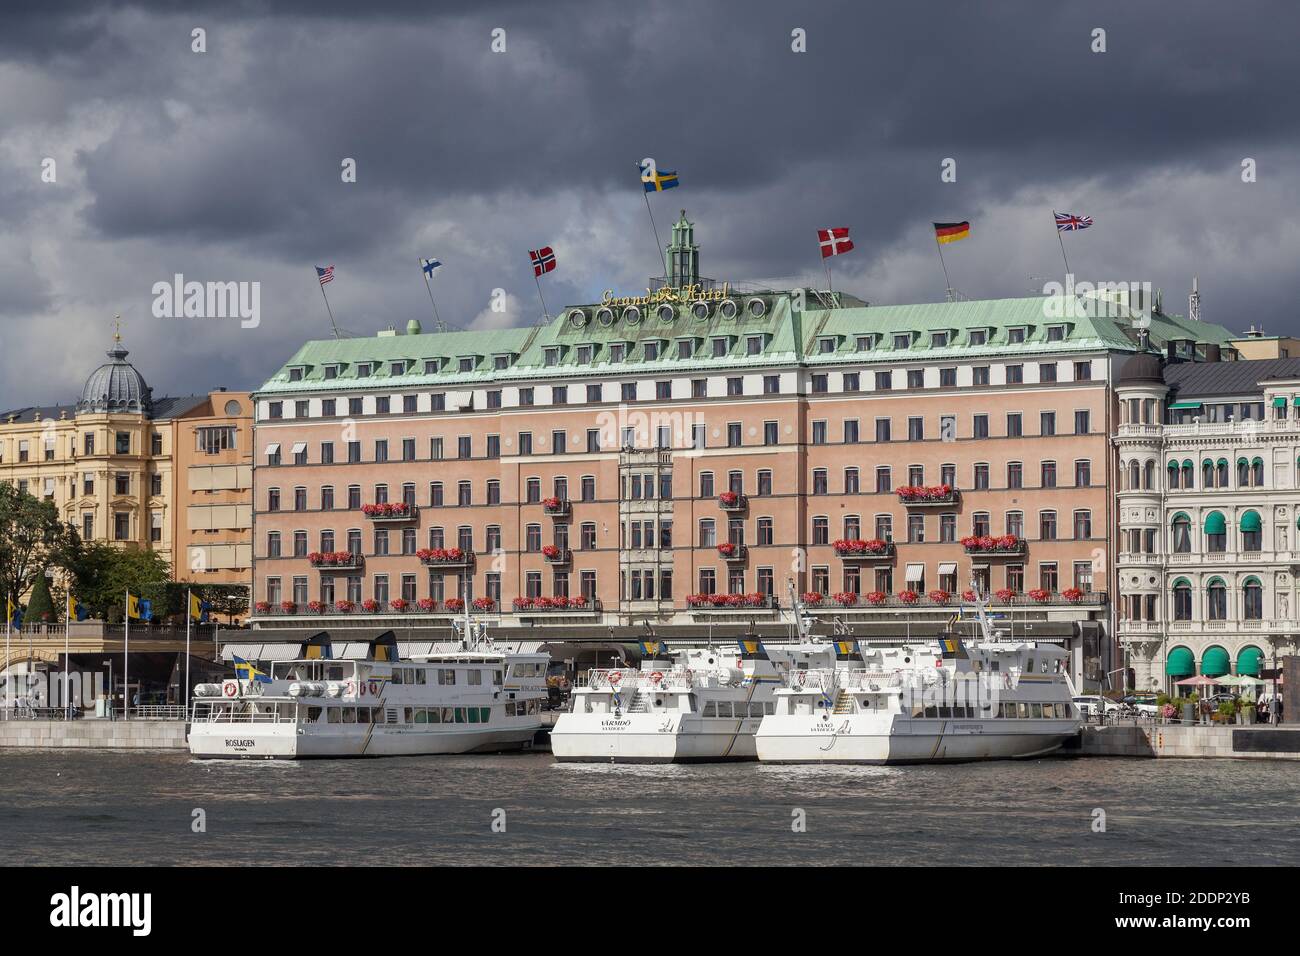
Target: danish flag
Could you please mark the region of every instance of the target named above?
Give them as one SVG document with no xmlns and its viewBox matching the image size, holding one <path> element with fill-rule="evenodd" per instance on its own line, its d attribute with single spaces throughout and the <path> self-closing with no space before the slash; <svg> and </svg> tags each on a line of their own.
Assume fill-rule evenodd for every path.
<svg viewBox="0 0 1300 956">
<path fill-rule="evenodd" d="M 822 259 L 847 252 L 854 248 L 853 242 L 849 238 L 849 227 L 844 227 L 819 230 L 818 235 Z"/>
</svg>

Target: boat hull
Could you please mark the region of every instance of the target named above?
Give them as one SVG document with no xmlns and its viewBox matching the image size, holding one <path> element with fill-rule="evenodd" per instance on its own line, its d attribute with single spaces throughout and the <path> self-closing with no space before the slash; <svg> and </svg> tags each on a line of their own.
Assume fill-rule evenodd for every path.
<svg viewBox="0 0 1300 956">
<path fill-rule="evenodd" d="M 878 721 L 856 721 L 851 718 L 767 717 L 755 737 L 758 760 L 776 764 L 838 763 L 849 764 L 908 764 L 947 763 L 1030 758 L 1053 753 L 1078 732 L 1078 722 L 1070 720 L 1015 721 L 1019 726 L 1009 729 L 1005 720 L 950 720 L 942 719 L 900 720 L 888 726 Z"/>
<path fill-rule="evenodd" d="M 635 763 L 666 763 L 752 761 L 757 759 L 753 736 L 762 718 L 666 718 L 658 715 L 626 715 L 619 719 L 604 715 L 583 715 L 565 714 L 560 717 L 550 734 L 552 754 L 560 762 Z"/>
<path fill-rule="evenodd" d="M 540 724 L 488 730 L 456 730 L 445 732 L 386 730 L 370 733 L 300 733 L 293 723 L 266 725 L 223 724 L 209 727 L 198 724 L 192 725 L 189 740 L 190 753 L 196 758 L 219 759 L 282 759 L 347 758 L 506 752 L 531 748 Z"/>
</svg>

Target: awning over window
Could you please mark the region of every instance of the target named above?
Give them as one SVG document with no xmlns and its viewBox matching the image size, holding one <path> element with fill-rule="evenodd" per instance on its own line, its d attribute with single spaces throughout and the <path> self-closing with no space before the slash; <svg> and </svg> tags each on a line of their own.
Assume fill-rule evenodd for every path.
<svg viewBox="0 0 1300 956">
<path fill-rule="evenodd" d="M 1243 466 L 1249 466 L 1249 461 L 1244 457 L 1240 457 L 1237 461 L 1238 467 Z"/>
<path fill-rule="evenodd" d="M 955 575 L 957 572 L 957 562 L 943 562 L 938 565 L 938 573 L 940 576 L 949 575 Z"/>
<path fill-rule="evenodd" d="M 1190 676 L 1195 674 L 1195 665 L 1194 658 L 1190 649 L 1186 647 L 1175 647 L 1169 653 L 1166 661 L 1165 670 L 1166 676 L 1178 678 Z"/>
<path fill-rule="evenodd" d="M 271 443 L 266 446 L 265 453 L 268 457 L 279 453 L 280 447 L 280 443 Z"/>
<path fill-rule="evenodd" d="M 1293 397 L 1293 405 L 1300 407 L 1300 396 Z"/>
<path fill-rule="evenodd" d="M 292 454 L 297 455 L 307 450 L 307 442 L 297 442 L 292 447 Z"/>
<path fill-rule="evenodd" d="M 1195 463 L 1190 459 L 1185 459 L 1183 463 L 1183 467 L 1189 469 L 1193 468 Z"/>
<path fill-rule="evenodd" d="M 1193 401 L 1181 401 L 1171 403 L 1169 407 L 1174 410 L 1189 410 L 1201 408 L 1202 404 L 1201 402 Z"/>
<path fill-rule="evenodd" d="M 1226 521 L 1224 516 L 1221 512 L 1213 511 L 1206 516 L 1204 528 L 1206 534 L 1217 535 L 1226 533 Z"/>
<path fill-rule="evenodd" d="M 1183 587 L 1190 587 L 1191 583 L 1189 579 L 1185 577 L 1180 577 L 1173 582 L 1172 587 L 1176 588 Z"/>
<path fill-rule="evenodd" d="M 1261 648 L 1250 646 L 1239 651 L 1237 662 L 1237 671 L 1238 675 L 1259 676 L 1262 654 Z"/>
<path fill-rule="evenodd" d="M 1217 464 L 1220 466 L 1226 467 L 1228 464 L 1228 460 L 1225 458 L 1219 458 Z"/>
<path fill-rule="evenodd" d="M 906 568 L 906 581 L 909 583 L 924 581 L 925 564 L 921 563 L 909 563 Z"/>
<path fill-rule="evenodd" d="M 1262 457 L 1256 457 L 1251 460 L 1252 466 L 1262 466 L 1264 463 Z"/>
<path fill-rule="evenodd" d="M 1179 511 L 1172 516 L 1171 523 L 1176 523 L 1180 521 L 1190 521 L 1189 515 L 1185 512 Z"/>
<path fill-rule="evenodd" d="M 1240 530 L 1244 532 L 1257 532 L 1261 530 L 1262 526 L 1262 522 L 1259 513 L 1253 510 L 1249 510 L 1242 515 L 1240 525 Z"/>
<path fill-rule="evenodd" d="M 1273 401 L 1273 407 L 1278 408 L 1285 407 L 1287 403 L 1285 397 L 1276 397 Z"/>
<path fill-rule="evenodd" d="M 1180 468 L 1180 463 L 1176 459 L 1168 461 L 1167 469 L 1176 470 Z"/>
<path fill-rule="evenodd" d="M 1261 582 L 1259 578 L 1253 575 L 1246 578 L 1243 582 L 1243 587 L 1262 587 Z"/>
<path fill-rule="evenodd" d="M 1203 652 L 1201 664 L 1201 671 L 1203 675 L 1210 677 L 1222 676 L 1230 672 L 1230 659 L 1227 651 L 1219 646 L 1213 646 Z"/>
</svg>

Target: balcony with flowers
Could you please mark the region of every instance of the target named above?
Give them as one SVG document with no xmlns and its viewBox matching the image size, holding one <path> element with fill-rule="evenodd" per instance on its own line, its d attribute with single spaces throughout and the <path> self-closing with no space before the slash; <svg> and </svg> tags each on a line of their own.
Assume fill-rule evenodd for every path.
<svg viewBox="0 0 1300 956">
<path fill-rule="evenodd" d="M 712 594 L 697 593 L 687 595 L 686 600 L 687 607 L 691 612 L 732 611 L 752 612 L 759 611 L 776 611 L 779 605 L 774 595 L 767 595 L 759 592 Z"/>
<path fill-rule="evenodd" d="M 900 486 L 895 490 L 901 503 L 909 507 L 928 507 L 951 506 L 956 505 L 960 500 L 960 492 L 951 485 L 943 484 L 935 486 Z"/>
<path fill-rule="evenodd" d="M 747 547 L 742 544 L 738 544 L 730 542 L 725 542 L 717 545 L 717 550 L 720 557 L 729 562 L 744 562 L 747 558 L 748 554 Z"/>
<path fill-rule="evenodd" d="M 600 600 L 579 594 L 574 596 L 538 596 L 534 597 L 524 596 L 513 598 L 512 607 L 515 614 L 522 618 L 531 617 L 578 616 L 595 616 L 601 611 Z"/>
<path fill-rule="evenodd" d="M 963 537 L 960 542 L 967 554 L 976 554 L 989 557 L 1013 557 L 1024 556 L 1027 552 L 1027 541 L 1015 535 L 1004 535 L 1000 536 L 983 535 Z"/>
<path fill-rule="evenodd" d="M 556 545 L 547 545 L 542 548 L 543 556 L 547 564 L 561 566 L 570 564 L 571 559 L 571 551 L 566 548 L 562 548 Z"/>
<path fill-rule="evenodd" d="M 570 503 L 567 499 L 562 499 L 558 497 L 549 497 L 544 499 L 541 503 L 545 514 L 558 518 L 563 518 L 569 516 L 571 512 Z"/>
<path fill-rule="evenodd" d="M 334 551 L 330 552 L 312 552 L 307 555 L 308 562 L 313 567 L 323 571 L 338 570 L 360 570 L 364 565 L 364 559 L 361 554 L 348 551 Z"/>
<path fill-rule="evenodd" d="M 1043 589 L 1032 589 L 1023 593 L 1013 589 L 1004 588 L 982 598 L 971 590 L 956 594 L 937 588 L 924 593 L 910 588 L 906 588 L 894 594 L 878 591 L 860 593 L 845 591 L 827 595 L 809 591 L 800 598 L 808 611 L 824 613 L 836 613 L 848 610 L 864 611 L 879 610 L 895 612 L 899 610 L 942 611 L 948 616 L 961 607 L 979 603 L 994 610 L 1014 608 L 1033 608 L 1058 609 L 1068 607 L 1100 608 L 1107 603 L 1107 592 L 1086 591 L 1076 588 L 1068 588 L 1060 592 Z"/>
<path fill-rule="evenodd" d="M 475 558 L 474 552 L 462 549 L 458 547 L 450 548 L 427 548 L 417 550 L 416 557 L 423 564 L 430 567 L 453 569 L 466 568 L 474 564 Z"/>
<path fill-rule="evenodd" d="M 363 505 L 361 511 L 366 518 L 377 523 L 401 523 L 413 521 L 418 519 L 418 506 L 399 501 Z"/>
<path fill-rule="evenodd" d="M 724 491 L 718 495 L 718 501 L 719 505 L 724 512 L 742 512 L 746 510 L 748 506 L 748 498 L 746 495 L 731 491 Z"/>
<path fill-rule="evenodd" d="M 885 561 L 893 559 L 895 555 L 895 546 L 893 542 L 880 539 L 837 539 L 832 544 L 835 553 L 845 561 Z"/>
</svg>

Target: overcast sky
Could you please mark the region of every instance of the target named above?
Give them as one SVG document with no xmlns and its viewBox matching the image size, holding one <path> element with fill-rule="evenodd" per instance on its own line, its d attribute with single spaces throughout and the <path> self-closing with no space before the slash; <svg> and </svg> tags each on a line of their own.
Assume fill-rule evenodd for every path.
<svg viewBox="0 0 1300 956">
<path fill-rule="evenodd" d="M 944 288 L 930 221 L 971 219 L 972 237 L 945 250 L 954 285 L 972 299 L 1030 294 L 1064 272 L 1050 210 L 1094 216 L 1094 228 L 1064 237 L 1075 274 L 1088 281 L 1147 280 L 1164 289 L 1166 309 L 1183 313 L 1192 275 L 1200 275 L 1206 320 L 1300 334 L 1296 290 L 1300 6 L 1292 2 L 803 2 L 287 2 L 214 5 L 99 3 L 81 13 L 39 1 L 7 0 L 0 21 L 0 407 L 71 401 L 110 343 L 113 313 L 123 314 L 125 344 L 157 395 L 258 386 L 305 341 L 330 330 L 313 265 L 337 266 L 328 293 L 340 325 L 362 334 L 432 316 L 417 257 L 441 258 L 434 287 L 442 317 L 465 328 L 533 323 L 540 311 L 526 250 L 549 243 L 560 265 L 542 281 L 551 312 L 611 288 L 633 293 L 659 268 L 635 162 L 648 155 L 680 174 L 681 188 L 650 198 L 662 237 L 682 206 L 695 222 L 704 275 L 741 282 L 820 277 L 817 228 L 850 225 L 857 250 L 833 261 L 836 285 L 877 304 L 941 300 Z M 260 327 L 245 330 L 236 319 L 154 318 L 152 285 L 178 272 L 188 280 L 260 282 Z M 357 183 L 341 182 L 343 159 L 356 159 Z M 791 52 L 793 29 L 806 30 L 807 53 Z M 1257 182 L 1242 183 L 1242 159 L 1256 160 Z M 493 289 L 506 291 L 507 313 L 490 311 Z M 941 182 L 941 162 L 956 159 L 956 183 Z M 193 29 L 205 29 L 207 53 L 191 51 Z M 1106 53 L 1092 53 L 1094 29 L 1105 29 Z M 490 49 L 495 28 L 505 30 L 505 53 Z M 41 181 L 45 159 L 54 159 L 56 182 Z"/>
</svg>

